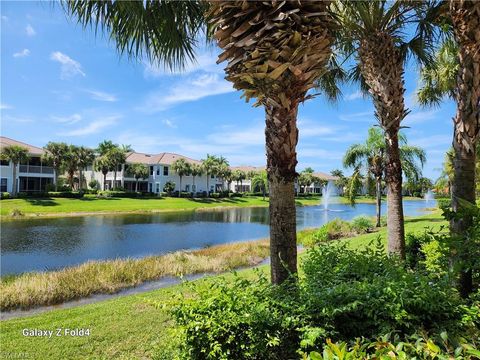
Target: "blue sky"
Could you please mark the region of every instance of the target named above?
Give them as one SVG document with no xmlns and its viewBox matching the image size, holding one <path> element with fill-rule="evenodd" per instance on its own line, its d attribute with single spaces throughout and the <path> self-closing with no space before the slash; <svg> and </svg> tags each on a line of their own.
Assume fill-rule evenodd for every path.
<svg viewBox="0 0 480 360">
<path fill-rule="evenodd" d="M 196 64 L 190 64 L 184 73 L 170 73 L 145 61 L 135 61 L 118 55 L 114 45 L 106 38 L 84 30 L 72 20 L 68 19 L 59 5 L 52 6 L 52 2 L 1 2 L 1 135 L 43 147 L 50 140 L 94 147 L 102 140 L 109 139 L 122 144 L 130 144 L 136 151 L 155 153 L 169 151 L 200 159 L 208 153 L 226 156 L 232 165 L 265 165 L 264 136 L 264 113 L 262 108 L 253 108 L 251 103 L 246 103 L 223 77 L 223 64 L 215 65 L 218 49 L 199 49 Z M 305 103 L 299 110 L 300 139 L 298 146 L 299 171 L 308 166 L 326 172 L 341 167 L 341 158 L 350 144 L 363 141 L 369 127 L 375 124 L 371 99 L 363 99 L 355 86 L 344 86 L 343 99 L 334 105 L 328 103 L 320 96 Z M 409 64 L 406 73 L 406 104 L 412 111 L 402 124 L 411 128 L 403 130 L 411 143 L 422 147 L 427 151 L 428 161 L 424 169 L 424 175 L 436 180 L 444 153 L 451 144 L 454 104 L 448 100 L 441 108 L 423 109 L 416 105 L 414 95 L 418 80 L 416 68 Z"/>
</svg>

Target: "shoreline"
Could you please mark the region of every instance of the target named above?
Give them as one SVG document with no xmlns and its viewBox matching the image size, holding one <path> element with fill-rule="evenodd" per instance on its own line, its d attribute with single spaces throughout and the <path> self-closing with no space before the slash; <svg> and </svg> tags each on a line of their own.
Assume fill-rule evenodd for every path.
<svg viewBox="0 0 480 360">
<path fill-rule="evenodd" d="M 0 215 L 0 221 L 11 221 L 50 218 L 64 218 L 88 216 L 100 216 L 109 215 L 113 216 L 120 215 L 144 215 L 164 213 L 189 212 L 202 211 L 212 211 L 225 210 L 239 208 L 263 208 L 268 207 L 268 199 L 265 205 L 254 204 L 245 206 L 235 205 L 203 206 L 195 208 L 179 208 L 175 209 L 171 208 L 164 209 L 138 210 L 125 210 L 113 211 L 109 210 L 105 211 L 85 211 L 63 212 L 28 213 L 20 216 L 4 215 Z M 375 199 L 361 199 L 356 201 L 357 204 L 375 204 Z M 319 202 L 317 203 L 298 204 L 295 206 L 317 206 L 321 205 L 321 197 L 317 198 L 313 198 Z M 424 199 L 418 198 L 413 198 L 405 197 L 403 201 L 421 201 Z M 330 204 L 336 204 L 349 205 L 348 200 L 342 200 L 337 202 L 333 202 Z M 294 200 L 308 200 L 308 198 L 297 198 Z M 386 202 L 386 199 L 382 198 L 382 202 Z M 342 199 L 344 197 L 336 197 Z"/>
</svg>

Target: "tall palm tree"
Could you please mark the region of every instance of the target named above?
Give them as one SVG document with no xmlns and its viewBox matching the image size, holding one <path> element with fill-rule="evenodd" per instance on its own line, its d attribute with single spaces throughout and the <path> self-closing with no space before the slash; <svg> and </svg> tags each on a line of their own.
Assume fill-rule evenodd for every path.
<svg viewBox="0 0 480 360">
<path fill-rule="evenodd" d="M 114 190 L 117 186 L 116 182 L 117 174 L 117 173 L 120 167 L 125 164 L 126 160 L 126 152 L 120 146 L 116 145 L 114 147 L 107 151 L 107 152 L 104 156 L 108 157 L 113 169 L 114 175 L 113 186 Z"/>
<path fill-rule="evenodd" d="M 78 167 L 79 171 L 79 189 L 82 189 L 83 183 L 83 170 L 85 170 L 87 166 L 88 166 L 92 165 L 95 159 L 95 154 L 93 150 L 89 148 L 83 147 L 85 146 L 81 146 L 77 148 Z"/>
<path fill-rule="evenodd" d="M 140 179 L 148 179 L 149 175 L 149 169 L 145 164 L 137 163 L 133 163 L 135 164 L 131 164 L 129 170 L 131 174 L 132 174 L 136 181 L 135 192 L 138 192 L 138 184 Z"/>
<path fill-rule="evenodd" d="M 381 227 L 381 206 L 382 184 L 387 168 L 388 160 L 386 149 L 386 145 L 382 131 L 378 128 L 373 127 L 368 130 L 368 136 L 364 144 L 354 144 L 348 148 L 343 160 L 344 167 L 362 169 L 374 175 L 376 186 L 376 227 Z M 421 176 L 421 171 L 418 161 L 422 167 L 426 160 L 426 155 L 424 150 L 420 148 L 408 145 L 406 138 L 403 134 L 399 134 L 399 140 L 400 146 L 399 150 L 400 154 L 401 165 L 408 179 L 417 179 Z M 350 193 L 351 199 L 354 199 L 354 193 Z"/>
<path fill-rule="evenodd" d="M 352 78 L 360 81 L 363 90 L 367 90 L 373 100 L 376 117 L 385 134 L 385 150 L 387 158 L 385 176 L 388 195 L 388 252 L 404 258 L 405 250 L 404 217 L 402 203 L 402 170 L 399 147 L 399 132 L 402 121 L 408 113 L 404 101 L 405 86 L 403 76 L 406 59 L 411 56 L 422 63 L 429 61 L 432 46 L 431 37 L 433 25 L 426 21 L 431 17 L 433 11 L 430 2 L 380 1 L 340 1 L 336 3 L 335 11 L 341 27 L 338 33 L 339 45 L 345 53 L 355 55 L 358 65 L 352 70 Z M 412 27 L 417 25 L 416 32 Z"/>
<path fill-rule="evenodd" d="M 61 142 L 49 142 L 44 148 L 45 152 L 43 156 L 44 160 L 52 164 L 53 170 L 54 168 L 54 173 L 55 191 L 58 191 L 58 175 L 60 171 L 62 165 L 65 159 L 65 155 L 67 154 L 68 150 L 68 144 Z"/>
<path fill-rule="evenodd" d="M 94 164 L 94 168 L 96 171 L 100 171 L 103 175 L 103 187 L 102 187 L 105 192 L 106 188 L 106 177 L 108 173 L 112 169 L 112 165 L 110 160 L 107 156 L 103 155 L 96 158 Z"/>
<path fill-rule="evenodd" d="M 174 171 L 176 172 L 179 177 L 179 197 L 181 197 L 182 187 L 182 180 L 183 176 L 187 176 L 191 174 L 191 164 L 184 159 L 180 158 L 173 162 L 171 166 Z"/>
<path fill-rule="evenodd" d="M 192 184 L 192 192 L 196 192 L 195 178 L 198 176 L 201 176 L 203 173 L 203 169 L 201 165 L 197 164 L 192 164 L 191 166 Z"/>
<path fill-rule="evenodd" d="M 98 144 L 96 151 L 100 156 L 104 156 L 105 155 L 111 150 L 119 146 L 115 144 L 110 140 L 105 140 Z"/>
<path fill-rule="evenodd" d="M 2 149 L 0 153 L 0 159 L 12 162 L 13 170 L 13 181 L 12 196 L 16 196 L 18 187 L 17 178 L 17 167 L 20 163 L 28 161 L 29 157 L 28 149 L 17 145 L 10 145 L 12 146 L 7 146 Z"/>
<path fill-rule="evenodd" d="M 74 177 L 75 173 L 79 170 L 79 147 L 78 147 L 74 145 L 69 145 L 68 148 L 66 155 L 65 154 L 64 164 L 63 164 L 66 172 L 67 172 L 69 184 L 72 191 L 74 190 Z"/>
<path fill-rule="evenodd" d="M 225 179 L 224 176 L 229 174 L 228 173 L 229 169 L 229 164 L 228 160 L 224 157 L 220 155 L 217 159 L 216 173 L 222 180 L 222 192 L 224 189 L 224 183 Z"/>
<path fill-rule="evenodd" d="M 235 180 L 237 184 L 237 188 L 238 192 L 242 192 L 243 184 L 243 180 L 245 180 L 247 176 L 246 172 L 240 169 L 235 169 L 232 174 L 233 179 Z"/>
<path fill-rule="evenodd" d="M 253 2 L 241 1 L 212 1 L 209 13 L 215 37 L 219 46 L 224 50 L 217 62 L 228 61 L 226 68 L 226 79 L 232 82 L 236 90 L 242 90 L 245 99 L 255 98 L 257 106 L 264 105 L 266 117 L 266 126 L 265 133 L 270 196 L 270 231 L 271 279 L 274 284 L 280 284 L 297 271 L 296 214 L 294 192 L 294 182 L 296 175 L 298 130 L 296 125 L 298 105 L 311 97 L 307 93 L 326 70 L 327 64 L 331 56 L 332 32 L 333 21 L 328 10 L 331 1 L 272 1 Z"/>
<path fill-rule="evenodd" d="M 207 196 L 208 197 L 210 196 L 210 192 L 209 181 L 210 175 L 215 175 L 215 172 L 217 168 L 218 161 L 216 156 L 207 154 L 207 155 L 206 159 L 202 160 L 202 168 L 204 173 L 206 174 Z"/>
</svg>

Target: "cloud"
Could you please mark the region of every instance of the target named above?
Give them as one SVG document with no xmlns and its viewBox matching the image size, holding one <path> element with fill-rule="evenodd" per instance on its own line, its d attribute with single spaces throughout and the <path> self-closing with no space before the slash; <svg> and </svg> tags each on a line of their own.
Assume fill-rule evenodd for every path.
<svg viewBox="0 0 480 360">
<path fill-rule="evenodd" d="M 26 57 L 30 55 L 30 50 L 25 48 L 21 51 L 13 54 L 13 57 L 16 58 L 22 57 Z"/>
<path fill-rule="evenodd" d="M 434 109 L 432 110 L 420 111 L 416 111 L 411 113 L 406 116 L 402 123 L 402 124 L 407 125 L 422 123 L 436 118 L 439 111 L 438 109 Z"/>
<path fill-rule="evenodd" d="M 207 136 L 208 142 L 211 144 L 227 145 L 236 146 L 246 146 L 263 145 L 265 141 L 264 124 L 246 128 L 238 130 L 228 130 L 226 131 L 213 133 Z"/>
<path fill-rule="evenodd" d="M 161 76 L 180 75 L 185 75 L 190 74 L 197 71 L 202 71 L 212 73 L 223 73 L 223 65 L 217 65 L 216 61 L 218 57 L 217 55 L 210 52 L 202 52 L 197 54 L 194 61 L 188 61 L 183 70 L 169 70 L 169 69 L 157 64 L 153 64 L 148 61 L 144 62 L 144 76 L 147 78 L 156 78 Z"/>
<path fill-rule="evenodd" d="M 420 138 L 412 139 L 408 142 L 412 145 L 418 146 L 422 148 L 429 149 L 442 146 L 449 147 L 452 143 L 452 136 L 450 135 L 431 135 L 429 136 Z"/>
<path fill-rule="evenodd" d="M 63 136 L 83 136 L 92 134 L 97 133 L 104 129 L 117 123 L 119 116 L 110 116 L 108 117 L 101 118 L 91 122 L 84 127 L 69 131 L 57 134 Z"/>
<path fill-rule="evenodd" d="M 96 90 L 85 90 L 86 92 L 90 94 L 92 99 L 100 101 L 109 102 L 115 102 L 118 100 L 116 96 L 115 95 L 100 91 Z"/>
<path fill-rule="evenodd" d="M 80 114 L 76 113 L 69 116 L 62 116 L 64 117 L 56 116 L 51 116 L 52 119 L 56 122 L 70 125 L 78 122 L 82 120 L 82 116 Z"/>
<path fill-rule="evenodd" d="M 347 101 L 351 101 L 363 98 L 363 96 L 362 92 L 358 91 L 355 92 L 347 95 L 345 97 L 346 102 Z"/>
<path fill-rule="evenodd" d="M 12 109 L 14 108 L 10 105 L 5 103 L 1 103 L 0 106 L 0 110 L 5 110 Z"/>
<path fill-rule="evenodd" d="M 376 121 L 373 110 L 369 110 L 371 111 L 365 111 L 354 113 L 344 114 L 340 114 L 339 117 L 341 120 L 349 122 L 366 122 L 375 123 Z"/>
<path fill-rule="evenodd" d="M 162 123 L 168 127 L 173 128 L 177 128 L 177 126 L 173 123 L 174 122 L 168 119 L 164 119 L 163 118 Z"/>
<path fill-rule="evenodd" d="M 144 103 L 139 109 L 148 113 L 152 113 L 165 110 L 180 103 L 196 101 L 205 97 L 227 93 L 234 91 L 232 85 L 217 74 L 210 73 L 197 76 L 184 80 L 179 81 L 170 86 L 166 93 L 164 89 L 149 94 Z"/>
<path fill-rule="evenodd" d="M 31 36 L 35 36 L 36 34 L 36 32 L 33 27 L 29 24 L 28 24 L 25 29 L 27 35 L 31 37 Z"/>
<path fill-rule="evenodd" d="M 9 122 L 24 123 L 31 123 L 35 121 L 31 118 L 27 117 L 20 117 L 8 115 L 6 116 L 4 116 L 3 119 L 5 122 Z"/>
<path fill-rule="evenodd" d="M 58 51 L 51 53 L 50 60 L 58 62 L 61 64 L 61 74 L 60 79 L 66 79 L 71 78 L 77 75 L 87 76 L 82 70 L 81 64 L 68 56 Z"/>
</svg>

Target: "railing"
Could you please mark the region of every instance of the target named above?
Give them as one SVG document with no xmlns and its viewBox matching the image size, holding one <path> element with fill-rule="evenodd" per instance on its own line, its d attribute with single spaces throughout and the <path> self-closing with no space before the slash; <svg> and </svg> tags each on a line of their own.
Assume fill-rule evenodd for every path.
<svg viewBox="0 0 480 360">
<path fill-rule="evenodd" d="M 46 174 L 52 174 L 54 173 L 54 169 L 52 167 L 44 166 L 24 165 L 20 165 L 19 170 L 19 172 L 23 173 L 27 173 Z"/>
</svg>

